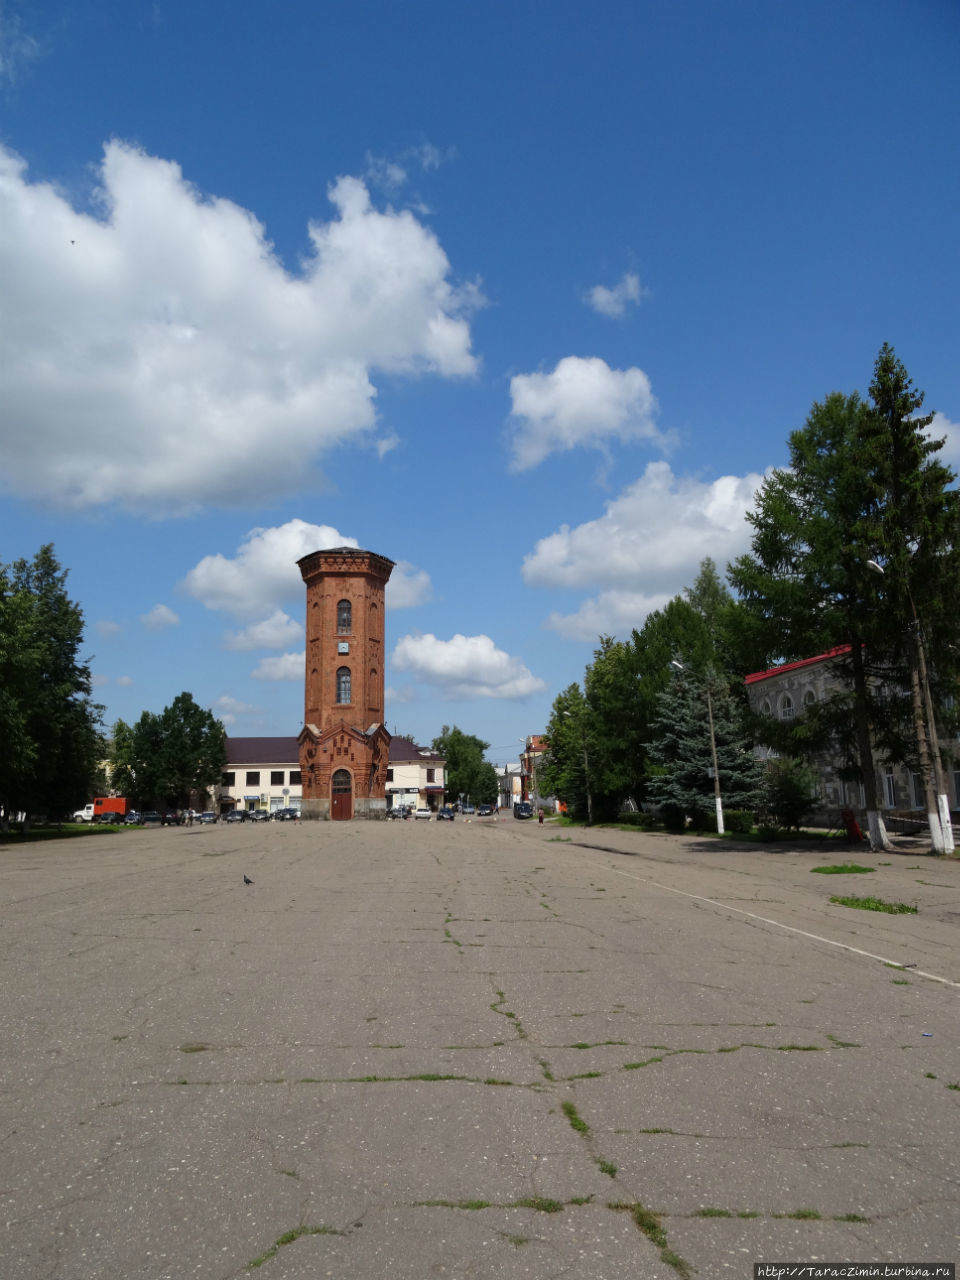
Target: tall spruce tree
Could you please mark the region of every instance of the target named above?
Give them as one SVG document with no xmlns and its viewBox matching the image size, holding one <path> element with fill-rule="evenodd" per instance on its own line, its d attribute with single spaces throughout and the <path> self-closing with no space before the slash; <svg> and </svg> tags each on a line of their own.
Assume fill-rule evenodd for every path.
<svg viewBox="0 0 960 1280">
<path fill-rule="evenodd" d="M 761 804 L 764 793 L 764 767 L 754 754 L 752 737 L 746 726 L 742 706 L 735 701 L 726 684 L 711 668 L 701 673 L 685 669 L 675 675 L 668 687 L 660 694 L 648 749 L 656 774 L 649 780 L 648 797 L 662 808 L 671 807 L 686 815 L 706 816 L 714 810 L 713 750 L 708 712 L 708 693 L 721 796 L 724 808 L 754 811 Z"/>
<path fill-rule="evenodd" d="M 848 752 L 864 787 L 870 842 L 876 848 L 888 846 L 878 802 L 875 744 L 887 759 L 914 763 L 917 752 L 916 736 L 910 733 L 911 686 L 916 672 L 911 616 L 904 593 L 922 564 L 925 575 L 922 603 L 929 608 L 932 633 L 941 634 L 946 611 L 937 601 L 958 599 L 958 508 L 952 473 L 932 458 L 942 444 L 922 435 L 931 419 L 910 417 L 923 402 L 890 348 L 883 347 L 876 363 L 870 405 L 857 395 L 834 393 L 813 407 L 804 427 L 790 435 L 790 469 L 776 470 L 763 484 L 748 519 L 753 527 L 752 551 L 734 564 L 729 575 L 744 607 L 743 639 L 757 668 L 839 649 L 834 662 L 846 680 L 826 708 L 817 709 L 821 729 Z M 953 663 L 946 649 L 938 668 L 943 688 L 952 680 Z M 869 562 L 888 564 L 884 577 L 896 586 L 883 593 Z M 937 848 L 943 835 L 930 832 Z"/>
</svg>

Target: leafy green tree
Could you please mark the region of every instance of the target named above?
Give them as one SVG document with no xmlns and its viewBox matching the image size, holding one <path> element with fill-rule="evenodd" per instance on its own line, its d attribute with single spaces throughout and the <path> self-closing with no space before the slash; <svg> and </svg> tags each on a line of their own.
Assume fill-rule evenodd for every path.
<svg viewBox="0 0 960 1280">
<path fill-rule="evenodd" d="M 834 393 L 814 405 L 804 427 L 790 436 L 790 469 L 775 471 L 764 483 L 748 518 L 754 529 L 751 553 L 738 560 L 729 574 L 741 600 L 741 641 L 755 669 L 841 648 L 834 661 L 844 681 L 814 725 L 845 751 L 864 787 L 871 844 L 876 848 L 889 846 L 879 811 L 875 747 L 888 759 L 913 764 L 917 756 L 917 733 L 911 733 L 910 712 L 918 697 L 916 615 L 911 613 L 910 594 L 937 650 L 937 675 L 941 694 L 956 688 L 956 662 L 947 643 L 949 610 L 960 589 L 960 510 L 951 472 L 933 457 L 943 444 L 922 434 L 932 419 L 913 416 L 923 401 L 889 347 L 884 345 L 876 363 L 869 404 L 855 394 Z M 870 562 L 884 566 L 882 590 Z M 930 830 L 936 848 L 944 832 L 935 832 Z"/>
<path fill-rule="evenodd" d="M 816 783 L 816 772 L 806 760 L 784 757 L 769 760 L 766 766 L 765 793 L 762 806 L 775 826 L 798 829 L 803 820 L 817 806 Z"/>
<path fill-rule="evenodd" d="M 588 737 L 588 708 L 579 685 L 574 682 L 554 700 L 551 716 L 546 729 L 548 747 L 540 766 L 540 788 L 544 794 L 555 796 L 567 805 L 570 816 L 592 821 L 593 812 L 590 785 L 590 741 Z"/>
<path fill-rule="evenodd" d="M 648 750 L 655 771 L 648 785 L 648 798 L 663 809 L 668 807 L 687 815 L 705 815 L 714 813 L 713 755 L 707 707 L 709 690 L 721 796 L 724 808 L 754 810 L 762 801 L 764 790 L 764 768 L 753 752 L 753 739 L 744 722 L 743 708 L 712 670 L 701 673 L 686 669 L 676 675 L 660 695 Z"/>
<path fill-rule="evenodd" d="M 66 593 L 67 572 L 61 569 L 51 545 L 45 545 L 32 560 L 21 559 L 0 571 L 0 725 L 3 735 L 0 751 L 0 802 L 5 823 L 13 813 L 62 815 L 88 800 L 104 750 L 100 727 L 102 709 L 91 700 L 91 671 L 79 654 L 83 639 L 83 611 Z"/>
<path fill-rule="evenodd" d="M 197 704 L 189 692 L 183 692 L 158 715 L 146 710 L 132 728 L 120 719 L 115 725 L 111 760 L 114 788 L 131 798 L 137 808 L 183 808 L 205 797 L 206 793 L 218 784 L 227 761 L 226 734 L 221 722 Z"/>
<path fill-rule="evenodd" d="M 441 734 L 432 741 L 432 749 L 446 760 L 446 792 L 448 796 L 469 798 L 473 802 L 492 803 L 497 799 L 498 783 L 494 766 L 483 758 L 489 744 L 474 736 L 465 734 L 458 728 L 444 725 Z"/>
</svg>

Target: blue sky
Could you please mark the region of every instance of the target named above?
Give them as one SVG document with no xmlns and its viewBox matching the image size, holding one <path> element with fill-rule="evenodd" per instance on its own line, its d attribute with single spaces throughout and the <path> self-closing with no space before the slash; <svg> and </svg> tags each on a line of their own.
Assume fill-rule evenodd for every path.
<svg viewBox="0 0 960 1280">
<path fill-rule="evenodd" d="M 830 390 L 866 390 L 879 346 L 889 340 L 927 396 L 951 466 L 960 464 L 958 158 L 960 154 L 960 10 L 952 0 L 811 0 L 807 3 L 453 3 L 53 0 L 38 5 L 5 0 L 0 13 L 0 560 L 8 562 L 52 541 L 87 620 L 87 647 L 108 724 L 160 709 L 186 688 L 236 734 L 296 734 L 302 721 L 303 590 L 294 561 L 319 545 L 362 545 L 398 562 L 388 595 L 387 727 L 427 743 L 447 723 L 485 738 L 495 761 L 515 758 L 523 735 L 543 729 L 555 694 L 581 677 L 601 633 L 623 636 L 692 580 L 704 555 L 723 564 L 748 546 L 743 514 L 764 471 L 785 461 L 787 435 Z"/>
</svg>

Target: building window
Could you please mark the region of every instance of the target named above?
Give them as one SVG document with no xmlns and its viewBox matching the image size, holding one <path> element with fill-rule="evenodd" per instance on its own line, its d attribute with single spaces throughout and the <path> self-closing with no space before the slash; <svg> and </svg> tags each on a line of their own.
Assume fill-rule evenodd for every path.
<svg viewBox="0 0 960 1280">
<path fill-rule="evenodd" d="M 792 698 L 789 694 L 784 694 L 781 700 L 780 707 L 780 718 L 783 720 L 792 720 L 794 717 L 794 706 Z"/>
<path fill-rule="evenodd" d="M 426 771 L 426 779 L 428 784 L 431 784 L 435 782 L 435 768 L 428 768 Z"/>
<path fill-rule="evenodd" d="M 337 670 L 336 677 L 336 700 L 337 704 L 349 704 L 351 701 L 351 672 L 349 667 L 342 667 Z"/>
<path fill-rule="evenodd" d="M 769 699 L 765 699 L 762 704 L 761 709 L 762 714 L 767 715 L 772 715 L 772 708 Z"/>
<path fill-rule="evenodd" d="M 284 773 L 283 769 L 278 771 L 271 771 L 270 778 L 271 786 L 283 786 L 284 782 Z"/>
<path fill-rule="evenodd" d="M 224 787 L 233 787 L 235 784 L 235 772 L 223 772 L 221 784 Z"/>
<path fill-rule="evenodd" d="M 910 773 L 913 801 L 913 808 L 922 810 L 925 806 L 925 792 L 922 777 L 920 773 L 915 771 Z"/>
<path fill-rule="evenodd" d="M 260 771 L 246 771 L 246 786 L 259 786 L 260 782 Z"/>
<path fill-rule="evenodd" d="M 392 768 L 388 768 L 386 772 L 386 782 L 394 782 L 394 772 Z"/>
<path fill-rule="evenodd" d="M 337 603 L 337 628 L 338 634 L 350 634 L 352 629 L 352 606 L 350 600 L 342 599 Z"/>
<path fill-rule="evenodd" d="M 805 709 L 807 709 L 815 705 L 816 701 L 816 696 L 813 690 L 807 690 L 803 697 L 803 705 Z"/>
<path fill-rule="evenodd" d="M 289 781 L 291 786 L 297 786 L 301 785 L 301 772 L 298 770 L 291 770 Z"/>
<path fill-rule="evenodd" d="M 888 808 L 893 810 L 896 806 L 896 792 L 893 768 L 888 766 L 883 775 L 884 804 Z"/>
</svg>

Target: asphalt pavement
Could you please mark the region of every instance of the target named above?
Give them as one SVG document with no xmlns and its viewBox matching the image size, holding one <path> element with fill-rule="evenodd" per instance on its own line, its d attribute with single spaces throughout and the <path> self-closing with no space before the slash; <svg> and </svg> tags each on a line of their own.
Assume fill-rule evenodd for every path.
<svg viewBox="0 0 960 1280">
<path fill-rule="evenodd" d="M 681 1277 L 752 1277 L 754 1262 L 952 1262 L 960 1251 L 960 861 L 931 858 L 901 842 L 895 855 L 786 845 L 764 847 L 501 819 L 497 821 L 239 824 L 120 832 L 0 850 L 0 1004 L 1 1280 L 225 1280 L 253 1274 L 268 1280 L 460 1280 L 672 1280 Z M 830 903 L 831 895 L 867 896 L 918 910 L 895 915 Z M 856 862 L 869 873 L 814 874 L 815 867 Z"/>
</svg>

